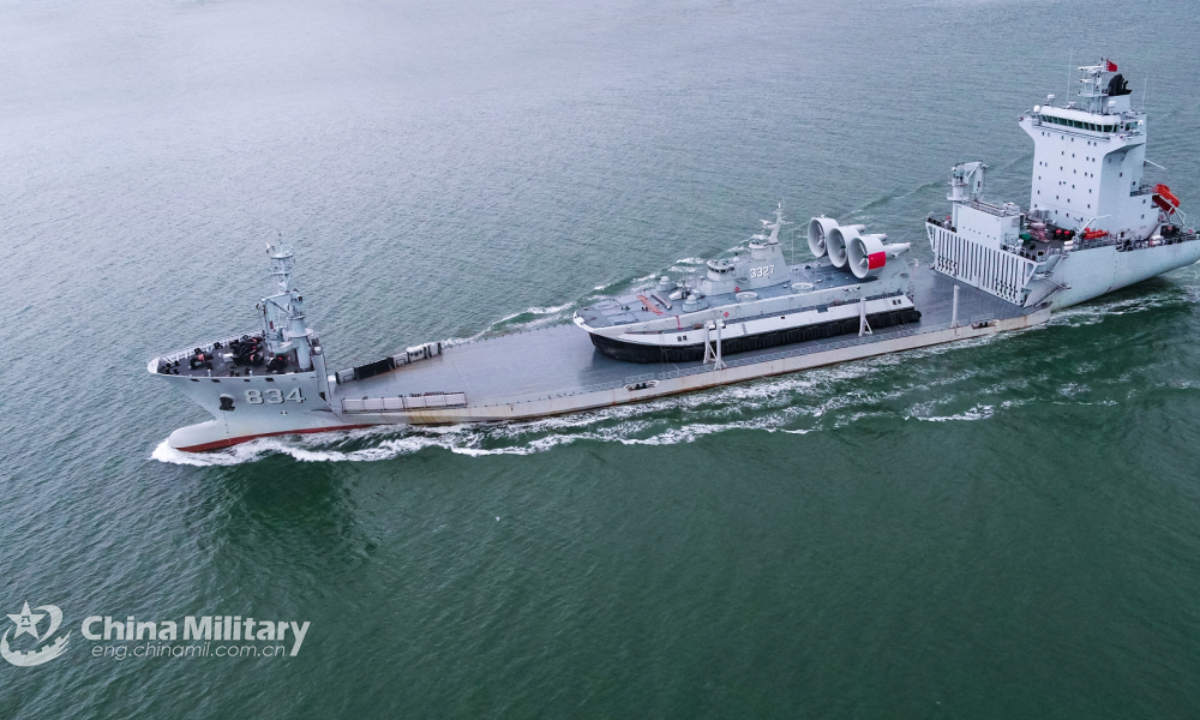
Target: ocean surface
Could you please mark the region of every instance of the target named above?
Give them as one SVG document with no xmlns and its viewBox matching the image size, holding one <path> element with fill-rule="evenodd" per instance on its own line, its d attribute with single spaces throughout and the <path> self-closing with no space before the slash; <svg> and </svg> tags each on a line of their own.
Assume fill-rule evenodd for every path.
<svg viewBox="0 0 1200 720">
<path fill-rule="evenodd" d="M 0 3 L 0 498 L 0 615 L 57 606 L 69 644 L 61 656 L 32 668 L 0 663 L 0 718 L 1179 718 L 1200 716 L 1200 268 L 1189 267 L 1062 313 L 1037 330 L 855 363 L 630 407 L 512 425 L 378 430 L 262 441 L 195 457 L 169 450 L 166 435 L 207 415 L 144 370 L 153 355 L 254 326 L 254 302 L 271 290 L 263 244 L 281 237 L 297 247 L 297 281 L 333 366 L 347 366 L 414 344 L 561 324 L 591 299 L 735 247 L 781 201 L 793 221 L 821 213 L 868 224 L 930 260 L 922 219 L 945 210 L 945 178 L 956 161 L 988 162 L 988 197 L 1027 204 L 1033 147 L 1016 118 L 1050 93 L 1066 96 L 1068 67 L 1111 56 L 1149 112 L 1149 155 L 1188 210 L 1200 214 L 1200 6 L 1191 0 L 1083 2 L 1076 0 L 489 2 L 6 0 Z M 162 622 L 214 614 L 311 624 L 294 657 L 133 656 L 134 642 L 87 639 L 85 617 Z M 46 617 L 32 634 L 3 636 L 25 649 L 51 640 Z"/>
</svg>

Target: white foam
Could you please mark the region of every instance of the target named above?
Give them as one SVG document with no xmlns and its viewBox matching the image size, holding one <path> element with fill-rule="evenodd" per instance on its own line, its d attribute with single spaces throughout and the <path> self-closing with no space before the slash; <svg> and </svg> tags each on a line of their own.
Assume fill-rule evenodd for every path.
<svg viewBox="0 0 1200 720">
<path fill-rule="evenodd" d="M 184 452 L 171 447 L 166 439 L 158 444 L 150 456 L 163 463 L 202 467 L 238 465 L 244 463 L 253 461 L 270 451 L 261 447 L 260 440 L 240 445 L 224 450 L 200 453 Z"/>
<path fill-rule="evenodd" d="M 513 314 L 508 315 L 493 323 L 491 326 L 493 328 L 515 318 L 527 315 L 544 316 L 559 313 L 572 307 L 575 303 L 569 303 L 558 306 L 544 307 L 531 307 Z"/>
<path fill-rule="evenodd" d="M 1074 306 L 1055 312 L 1047 324 L 1053 326 L 1084 326 L 1100 323 L 1107 317 L 1138 313 L 1159 308 L 1168 305 L 1177 300 L 1173 295 L 1166 292 L 1156 292 L 1138 296 Z"/>
<path fill-rule="evenodd" d="M 918 420 L 932 422 L 967 421 L 984 420 L 990 418 L 994 415 L 994 407 L 990 405 L 977 405 L 964 412 L 952 415 L 944 416 L 919 416 L 915 415 L 911 417 Z"/>
<path fill-rule="evenodd" d="M 441 340 L 441 342 L 443 349 L 472 342 L 477 339 L 480 335 L 475 335 L 475 336 L 463 338 L 461 337 L 455 337 Z"/>
<path fill-rule="evenodd" d="M 574 303 L 566 303 L 558 306 L 544 307 L 532 307 L 526 310 L 527 313 L 538 315 L 545 315 L 559 313 L 572 307 Z"/>
<path fill-rule="evenodd" d="M 1078 395 L 1089 390 L 1088 386 L 1077 383 L 1071 382 L 1060 386 L 1057 391 L 1059 395 L 1070 398 L 1073 398 Z"/>
</svg>

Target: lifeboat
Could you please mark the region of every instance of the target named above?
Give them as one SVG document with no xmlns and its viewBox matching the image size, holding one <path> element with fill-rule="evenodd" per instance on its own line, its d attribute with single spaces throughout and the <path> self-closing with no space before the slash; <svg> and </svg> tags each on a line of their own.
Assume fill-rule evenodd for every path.
<svg viewBox="0 0 1200 720">
<path fill-rule="evenodd" d="M 1157 184 L 1155 187 L 1155 194 L 1153 200 L 1158 207 L 1169 215 L 1174 213 L 1180 205 L 1180 201 L 1165 184 Z"/>
</svg>

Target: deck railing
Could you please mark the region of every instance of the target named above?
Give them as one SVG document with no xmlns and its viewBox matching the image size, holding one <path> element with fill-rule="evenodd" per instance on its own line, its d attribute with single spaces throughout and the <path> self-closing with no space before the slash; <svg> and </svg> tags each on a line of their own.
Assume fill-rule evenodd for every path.
<svg viewBox="0 0 1200 720">
<path fill-rule="evenodd" d="M 193 357 L 196 347 L 207 354 L 218 342 L 227 347 L 230 342 L 239 339 L 246 335 L 255 336 L 257 331 L 247 332 L 216 339 L 205 344 L 194 345 L 190 348 L 178 350 L 154 357 L 149 361 L 148 366 L 151 372 L 156 372 L 158 367 L 161 362 L 173 363 L 177 360 L 182 360 Z"/>
</svg>

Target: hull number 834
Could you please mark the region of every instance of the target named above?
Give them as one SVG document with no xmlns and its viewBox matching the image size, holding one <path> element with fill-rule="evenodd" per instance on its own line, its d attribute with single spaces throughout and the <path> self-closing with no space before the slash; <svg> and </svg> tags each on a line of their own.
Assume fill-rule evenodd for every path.
<svg viewBox="0 0 1200 720">
<path fill-rule="evenodd" d="M 288 392 L 285 397 L 282 390 L 273 388 L 262 391 L 255 389 L 249 389 L 245 391 L 246 401 L 251 404 L 261 404 L 265 403 L 276 404 L 280 404 L 286 401 L 299 402 L 304 402 L 300 388 L 297 387 Z"/>
</svg>

